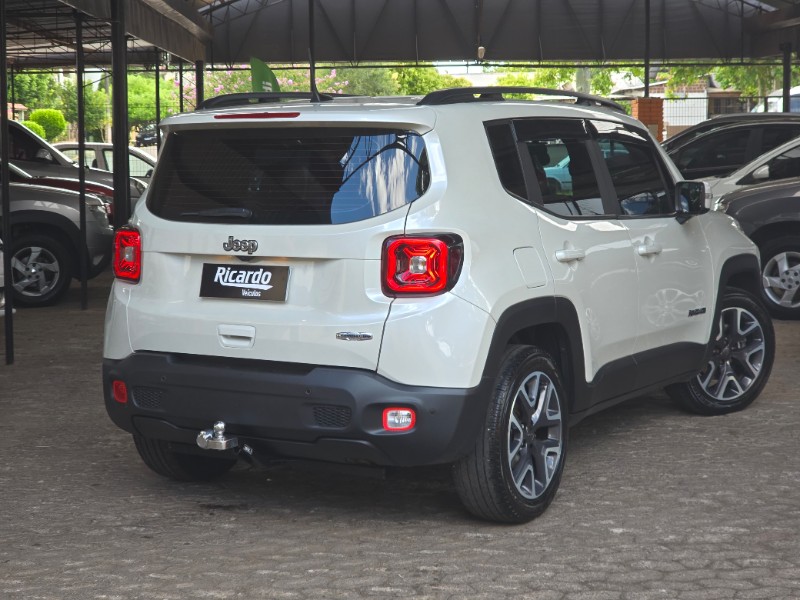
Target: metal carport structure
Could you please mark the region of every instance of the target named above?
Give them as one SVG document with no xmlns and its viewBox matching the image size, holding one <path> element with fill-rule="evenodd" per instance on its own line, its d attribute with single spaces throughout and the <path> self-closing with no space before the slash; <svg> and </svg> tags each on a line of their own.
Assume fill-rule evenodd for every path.
<svg viewBox="0 0 800 600">
<path fill-rule="evenodd" d="M 82 89 L 83 72 L 87 57 L 92 64 L 112 64 L 113 142 L 117 148 L 126 148 L 128 144 L 127 111 L 127 67 L 129 62 L 157 64 L 162 50 L 188 61 L 202 64 L 211 35 L 210 27 L 190 6 L 179 0 L 0 0 L 2 75 L 0 79 L 0 132 L 8 131 L 8 57 L 12 57 L 14 65 L 24 67 L 73 66 L 78 74 L 78 89 Z M 130 201 L 128 185 L 129 169 L 126 152 L 115 152 L 114 158 L 115 215 L 127 215 Z M 3 135 L 0 146 L 2 186 L 2 213 L 9 216 L 8 136 Z M 7 310 L 4 315 L 7 365 L 14 361 L 12 310 Z M 11 267 L 9 253 L 4 254 L 5 285 L 11 288 Z M 10 219 L 4 218 L 1 236 L 7 245 L 11 239 Z M 78 99 L 79 131 L 83 129 L 83 101 L 80 93 Z M 85 203 L 81 202 L 81 233 L 85 232 Z M 83 163 L 84 141 L 82 134 L 79 138 L 79 162 Z M 84 191 L 84 172 L 79 169 L 79 178 Z M 9 292 L 8 307 L 14 306 Z M 83 278 L 85 299 L 85 273 Z"/>
<path fill-rule="evenodd" d="M 200 81 L 204 61 L 217 65 L 244 63 L 254 56 L 271 63 L 308 61 L 310 7 L 316 11 L 315 47 L 317 60 L 351 64 L 392 61 L 423 62 L 453 60 L 481 62 L 520 61 L 533 65 L 543 61 L 658 61 L 667 63 L 684 59 L 701 59 L 730 62 L 782 53 L 787 74 L 792 50 L 800 47 L 800 0 L 524 0 L 0 0 L 3 33 L 0 48 L 4 66 L 11 55 L 16 67 L 75 65 L 80 78 L 84 64 L 112 64 L 114 146 L 127 147 L 127 92 L 126 73 L 128 62 L 158 64 L 161 50 L 195 64 Z M 122 204 L 114 214 L 127 214 L 128 165 L 123 152 L 114 153 L 115 188 L 122 192 Z M 8 146 L 2 142 L 3 212 L 8 215 Z M 12 316 L 5 314 L 6 362 L 13 362 Z M 3 69 L 0 98 L 3 109 L 7 106 L 7 72 Z M 7 129 L 8 112 L 2 109 L 0 132 Z M 8 219 L 4 219 L 2 237 L 9 238 Z M 6 253 L 6 281 L 10 283 L 10 267 Z"/>
</svg>

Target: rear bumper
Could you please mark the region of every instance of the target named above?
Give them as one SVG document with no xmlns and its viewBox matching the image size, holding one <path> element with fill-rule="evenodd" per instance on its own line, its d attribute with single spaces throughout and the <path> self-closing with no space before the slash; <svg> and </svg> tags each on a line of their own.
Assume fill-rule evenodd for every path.
<svg viewBox="0 0 800 600">
<path fill-rule="evenodd" d="M 487 381 L 473 389 L 457 389 L 405 386 L 390 381 L 370 371 L 341 368 L 210 357 L 143 352 L 133 354 L 122 360 L 103 360 L 103 384 L 106 407 L 110 417 L 121 428 L 132 433 L 194 446 L 199 430 L 209 429 L 215 421 L 225 421 L 227 434 L 234 435 L 259 451 L 280 457 L 387 466 L 413 466 L 447 463 L 460 458 L 471 448 L 483 425 L 489 395 Z M 411 407 L 417 414 L 416 426 L 408 432 L 386 432 L 382 426 L 383 410 L 388 407 Z M 111 389 L 113 380 L 124 380 L 128 390 L 128 403 L 122 404 L 113 399 Z"/>
</svg>

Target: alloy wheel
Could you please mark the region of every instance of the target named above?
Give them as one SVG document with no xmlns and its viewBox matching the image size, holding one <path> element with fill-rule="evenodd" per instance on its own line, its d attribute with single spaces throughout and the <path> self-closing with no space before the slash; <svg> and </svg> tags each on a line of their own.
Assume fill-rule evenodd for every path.
<svg viewBox="0 0 800 600">
<path fill-rule="evenodd" d="M 13 285 L 18 294 L 25 296 L 40 297 L 51 291 L 59 281 L 60 271 L 59 263 L 55 255 L 46 248 L 39 246 L 28 246 L 19 249 L 11 258 L 11 264 Z"/>
<path fill-rule="evenodd" d="M 532 373 L 525 378 L 516 391 L 510 411 L 507 458 L 513 481 L 518 492 L 526 499 L 535 499 L 544 493 L 557 471 L 562 452 L 563 428 L 560 400 L 555 386 L 550 378 L 542 371 Z"/>
<path fill-rule="evenodd" d="M 765 336 L 761 325 L 752 312 L 742 308 L 733 307 L 724 309 L 721 313 L 718 326 L 719 332 L 713 346 L 711 359 L 706 367 L 698 376 L 698 381 L 703 390 L 717 401 L 733 401 L 739 398 L 753 386 L 764 366 L 765 348 Z"/>
<path fill-rule="evenodd" d="M 762 274 L 762 283 L 765 295 L 769 300 L 778 306 L 790 309 L 800 308 L 800 252 L 786 251 L 777 254 L 770 258 L 764 266 Z"/>
</svg>

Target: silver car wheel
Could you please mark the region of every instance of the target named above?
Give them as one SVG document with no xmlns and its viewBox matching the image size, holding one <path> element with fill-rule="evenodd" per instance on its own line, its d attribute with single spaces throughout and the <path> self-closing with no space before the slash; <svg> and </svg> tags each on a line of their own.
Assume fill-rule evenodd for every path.
<svg viewBox="0 0 800 600">
<path fill-rule="evenodd" d="M 775 255 L 769 259 L 762 269 L 762 283 L 765 295 L 769 300 L 778 306 L 790 309 L 800 308 L 800 252 L 786 251 Z"/>
<path fill-rule="evenodd" d="M 697 377 L 701 388 L 710 396 L 718 401 L 735 401 L 748 391 L 757 379 L 764 365 L 765 349 L 765 337 L 764 332 L 757 318 L 747 309 L 732 307 L 721 311 L 718 327 L 719 332 L 714 342 L 711 358 L 706 367 Z"/>
<path fill-rule="evenodd" d="M 11 258 L 12 279 L 15 290 L 21 295 L 34 297 L 43 296 L 52 290 L 59 281 L 60 269 L 59 263 L 55 255 L 47 249 L 39 246 L 28 246 L 19 249 Z"/>
<path fill-rule="evenodd" d="M 508 448 L 507 453 L 508 465 L 517 491 L 526 499 L 535 499 L 544 493 L 558 468 L 562 453 L 563 425 L 560 401 L 555 385 L 545 373 L 538 371 L 530 374 L 521 384 L 517 390 L 511 406 L 508 429 Z"/>
</svg>

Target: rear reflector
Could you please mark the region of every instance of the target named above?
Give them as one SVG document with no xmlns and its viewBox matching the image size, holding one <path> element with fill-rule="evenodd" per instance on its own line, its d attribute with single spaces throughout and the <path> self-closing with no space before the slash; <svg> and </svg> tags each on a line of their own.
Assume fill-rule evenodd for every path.
<svg viewBox="0 0 800 600">
<path fill-rule="evenodd" d="M 130 228 L 121 228 L 115 232 L 113 255 L 113 270 L 116 277 L 123 280 L 134 282 L 138 282 L 141 275 L 141 239 L 140 234 L 136 229 Z"/>
<path fill-rule="evenodd" d="M 385 295 L 394 297 L 402 295 L 417 296 L 436 295 L 450 290 L 455 284 L 460 273 L 463 255 L 463 242 L 459 236 L 447 234 L 430 237 L 407 237 L 401 236 L 388 238 L 384 244 L 382 272 L 382 285 Z"/>
<path fill-rule="evenodd" d="M 125 382 L 118 380 L 114 380 L 112 383 L 112 393 L 113 399 L 117 402 L 121 404 L 127 404 L 128 400 L 127 388 Z"/>
<path fill-rule="evenodd" d="M 390 407 L 383 410 L 383 428 L 388 431 L 407 431 L 414 428 L 416 421 L 416 415 L 414 410 L 410 408 L 406 408 Z"/>
</svg>

